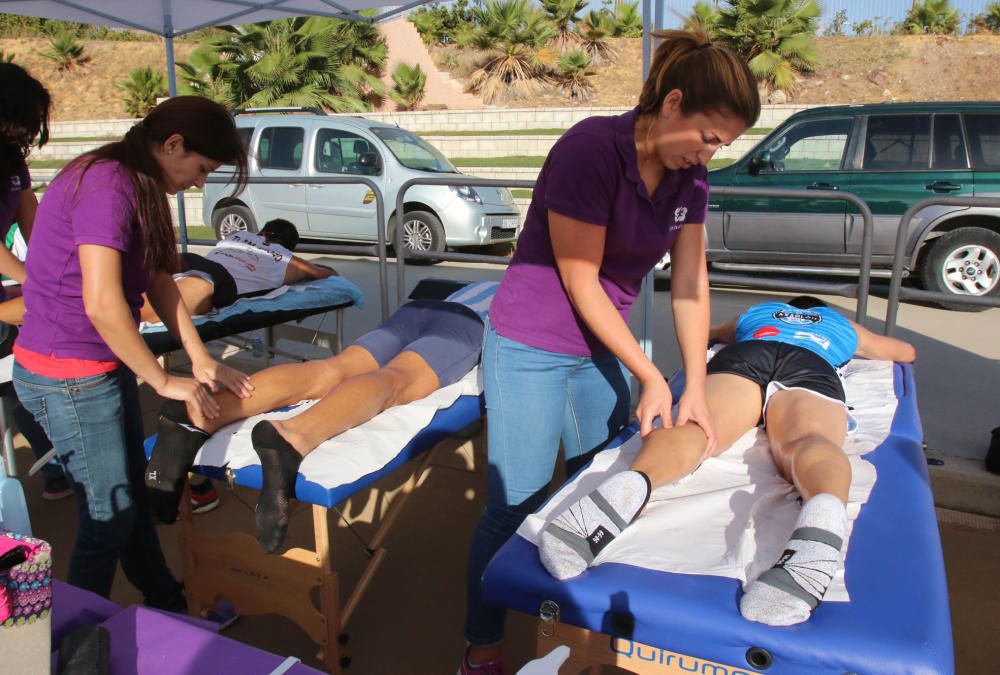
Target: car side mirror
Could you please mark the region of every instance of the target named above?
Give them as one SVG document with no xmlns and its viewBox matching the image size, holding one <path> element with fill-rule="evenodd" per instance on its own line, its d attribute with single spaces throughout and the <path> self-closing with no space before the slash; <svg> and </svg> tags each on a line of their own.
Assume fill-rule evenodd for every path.
<svg viewBox="0 0 1000 675">
<path fill-rule="evenodd" d="M 751 157 L 748 166 L 748 172 L 753 176 L 757 176 L 763 170 L 773 170 L 773 159 L 770 151 L 764 151 Z"/>
<path fill-rule="evenodd" d="M 368 168 L 378 168 L 378 155 L 374 152 L 363 152 L 358 155 L 358 163 L 361 167 Z"/>
</svg>

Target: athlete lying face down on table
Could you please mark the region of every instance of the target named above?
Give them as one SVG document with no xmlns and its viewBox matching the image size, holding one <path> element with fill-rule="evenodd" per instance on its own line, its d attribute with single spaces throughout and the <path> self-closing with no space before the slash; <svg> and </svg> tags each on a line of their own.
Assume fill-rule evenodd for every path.
<svg viewBox="0 0 1000 675">
<path fill-rule="evenodd" d="M 268 222 L 259 234 L 247 232 L 235 232 L 224 238 L 205 256 L 187 252 L 179 255 L 180 271 L 174 275 L 174 280 L 190 315 L 199 315 L 231 305 L 239 298 L 263 294 L 283 285 L 338 275 L 332 268 L 315 264 L 293 255 L 300 236 L 292 223 L 283 219 L 275 219 Z M 19 325 L 23 323 L 24 301 L 21 297 L 0 303 L 0 321 Z M 139 320 L 148 324 L 162 321 L 144 294 Z"/>
<path fill-rule="evenodd" d="M 238 298 L 263 294 L 281 286 L 307 280 L 326 278 L 338 274 L 331 268 L 314 264 L 292 254 L 299 242 L 299 234 L 293 223 L 283 219 L 274 219 L 266 223 L 260 234 L 248 232 L 234 232 L 224 238 L 205 256 L 187 252 L 180 256 L 180 273 L 175 275 L 175 281 L 191 314 L 198 315 L 233 304 Z M 147 302 L 143 307 L 141 319 L 148 322 L 160 321 L 152 307 Z"/>
<path fill-rule="evenodd" d="M 802 296 L 785 303 L 769 302 L 752 306 L 737 317 L 711 329 L 710 339 L 727 345 L 708 363 L 707 400 L 718 441 L 714 452 L 706 452 L 706 435 L 696 423 L 657 429 L 647 436 L 630 469 L 615 475 L 552 520 L 543 531 L 539 546 L 542 563 L 552 575 L 562 580 L 581 574 L 605 546 L 642 513 L 652 490 L 679 480 L 696 470 L 710 456 L 720 454 L 763 419 L 776 468 L 800 493 L 803 504 L 793 533 L 779 562 L 749 585 L 739 604 L 745 618 L 772 625 L 791 625 L 805 621 L 821 601 L 831 581 L 842 566 L 842 545 L 847 526 L 846 506 L 852 471 L 844 447 L 847 430 L 845 391 L 839 370 L 852 356 L 912 363 L 916 350 L 904 341 L 876 334 L 847 319 L 814 297 Z"/>
<path fill-rule="evenodd" d="M 319 399 L 315 405 L 292 418 L 260 422 L 252 429 L 251 440 L 262 465 L 263 485 L 255 513 L 259 542 L 267 553 L 275 552 L 284 540 L 298 468 L 303 458 L 322 442 L 367 421 L 388 408 L 413 402 L 459 380 L 480 361 L 484 321 L 498 284 L 484 281 L 471 284 L 449 295 L 445 300 L 415 299 L 396 310 L 384 324 L 361 337 L 337 355 L 324 360 L 274 366 L 251 376 L 255 396 L 243 399 L 225 392 L 214 395 L 221 414 L 211 420 L 184 403 L 169 401 L 161 408 L 157 437 L 144 479 L 152 497 L 154 515 L 167 524 L 175 521 L 183 484 L 197 453 L 211 434 L 229 423 L 304 400 Z"/>
</svg>

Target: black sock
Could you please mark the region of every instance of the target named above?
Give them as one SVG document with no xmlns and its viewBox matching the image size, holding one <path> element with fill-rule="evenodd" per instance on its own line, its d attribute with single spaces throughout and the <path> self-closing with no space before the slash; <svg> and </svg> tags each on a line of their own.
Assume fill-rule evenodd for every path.
<svg viewBox="0 0 1000 675">
<path fill-rule="evenodd" d="M 250 436 L 254 449 L 260 459 L 262 468 L 262 488 L 255 515 L 259 543 L 266 553 L 274 553 L 281 546 L 287 530 L 291 500 L 294 496 L 295 484 L 299 466 L 303 458 L 280 434 L 270 422 L 262 421 L 255 425 Z"/>
<path fill-rule="evenodd" d="M 145 483 L 148 489 L 153 514 L 161 522 L 169 524 L 176 520 L 180 500 L 187 474 L 191 468 L 198 451 L 211 434 L 194 426 L 189 419 L 184 403 L 179 401 L 167 401 L 162 407 L 158 421 L 157 438 L 145 471 Z"/>
</svg>

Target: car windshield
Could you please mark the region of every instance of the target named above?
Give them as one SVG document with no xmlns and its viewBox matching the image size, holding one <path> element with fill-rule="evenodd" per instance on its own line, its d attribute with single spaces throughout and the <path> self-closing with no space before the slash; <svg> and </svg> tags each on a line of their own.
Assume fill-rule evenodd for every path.
<svg viewBox="0 0 1000 675">
<path fill-rule="evenodd" d="M 434 147 L 422 139 L 408 131 L 402 129 L 389 127 L 374 127 L 370 130 L 383 141 L 401 164 L 408 168 L 423 171 L 442 173 L 459 173 L 447 158 Z"/>
</svg>

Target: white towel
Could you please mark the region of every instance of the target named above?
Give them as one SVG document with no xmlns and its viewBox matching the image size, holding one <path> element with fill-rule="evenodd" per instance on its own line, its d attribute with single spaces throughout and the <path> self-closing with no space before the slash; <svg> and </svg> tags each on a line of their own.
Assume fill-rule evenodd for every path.
<svg viewBox="0 0 1000 675">
<path fill-rule="evenodd" d="M 760 428 L 751 430 L 720 456 L 708 460 L 692 475 L 675 484 L 656 489 L 641 517 L 598 556 L 594 564 L 613 562 L 670 572 L 724 576 L 748 583 L 777 561 L 792 531 L 800 509 L 797 491 L 780 476 L 768 450 L 766 433 Z M 846 394 L 859 430 L 847 437 L 845 449 L 851 461 L 852 479 L 848 505 L 849 531 L 877 480 L 875 466 L 860 457 L 886 440 L 897 405 L 893 382 L 892 362 L 855 360 L 845 370 Z M 619 447 L 600 453 L 589 468 L 555 495 L 541 511 L 529 517 L 517 532 L 537 546 L 538 534 L 547 521 L 603 482 L 610 475 L 627 468 L 641 445 L 638 433 Z M 842 572 L 837 575 L 824 599 L 843 602 L 849 599 Z"/>
<path fill-rule="evenodd" d="M 409 441 L 428 425 L 438 410 L 450 407 L 461 395 L 478 395 L 481 390 L 477 366 L 458 382 L 437 390 L 428 396 L 405 405 L 390 408 L 363 424 L 321 444 L 303 460 L 298 473 L 308 480 L 330 489 L 352 482 L 388 464 Z M 256 423 L 266 419 L 285 419 L 299 414 L 317 402 L 311 399 L 280 410 L 258 415 L 227 425 L 215 433 L 203 446 L 195 460 L 196 464 L 237 469 L 260 464 L 252 446 L 249 434 Z"/>
</svg>

